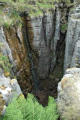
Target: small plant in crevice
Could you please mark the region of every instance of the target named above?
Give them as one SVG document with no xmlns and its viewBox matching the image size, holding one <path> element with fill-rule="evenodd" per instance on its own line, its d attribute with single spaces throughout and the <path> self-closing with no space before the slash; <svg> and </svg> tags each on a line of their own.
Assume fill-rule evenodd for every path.
<svg viewBox="0 0 80 120">
<path fill-rule="evenodd" d="M 1 69 L 0 73 L 3 69 L 4 75 L 7 76 L 5 77 L 10 76 L 11 70 L 13 66 L 10 62 L 8 56 L 4 55 L 1 49 L 5 47 L 3 43 L 4 42 L 0 42 L 0 71 Z"/>
<path fill-rule="evenodd" d="M 5 76 L 10 75 L 10 73 L 12 66 L 9 61 L 8 57 L 6 56 L 1 53 L 0 54 L 0 67 L 3 69 Z"/>
<path fill-rule="evenodd" d="M 67 22 L 66 24 L 62 24 L 61 27 L 61 32 L 65 33 L 67 30 L 67 26 L 68 28 Z"/>
<path fill-rule="evenodd" d="M 55 100 L 51 97 L 49 97 L 49 99 L 48 106 L 44 107 L 40 104 L 39 104 L 34 96 L 30 94 L 28 94 L 27 101 L 23 96 L 22 94 L 17 100 L 15 98 L 11 104 L 10 103 L 6 110 L 6 113 L 3 119 L 4 120 L 57 120 L 58 118 L 58 116 L 56 106 Z"/>
</svg>

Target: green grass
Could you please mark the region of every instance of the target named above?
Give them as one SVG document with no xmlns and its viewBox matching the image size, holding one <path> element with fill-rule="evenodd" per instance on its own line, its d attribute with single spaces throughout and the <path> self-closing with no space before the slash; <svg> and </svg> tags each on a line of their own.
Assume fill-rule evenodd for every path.
<svg viewBox="0 0 80 120">
<path fill-rule="evenodd" d="M 35 16 L 33 17 L 38 16 L 42 16 L 43 14 L 43 10 L 47 11 L 51 8 L 55 8 L 53 6 L 53 0 L 49 0 L 51 1 L 49 3 L 48 0 L 45 1 L 45 0 L 42 1 L 42 0 L 40 2 L 37 0 L 35 3 L 35 5 L 33 4 L 28 3 L 31 1 L 29 0 L 18 0 L 15 2 L 12 1 L 14 0 L 0 0 L 0 1 L 8 3 L 5 5 L 6 6 L 0 8 L 0 26 L 3 25 L 7 27 L 8 27 L 16 23 L 21 23 L 21 16 L 20 18 L 19 13 L 26 11 L 28 11 L 30 16 Z M 8 11 L 5 10 L 7 7 Z M 4 11 L 6 12 L 3 12 Z"/>
<path fill-rule="evenodd" d="M 30 0 L 15 0 L 17 1 L 15 3 L 14 0 L 0 0 L 0 1 L 8 3 L 6 5 L 2 7 L 0 5 L 0 26 L 3 25 L 7 27 L 11 26 L 12 25 L 18 23 L 16 24 L 20 23 L 20 25 L 22 21 L 20 15 L 19 17 L 19 13 L 26 11 L 28 11 L 29 15 L 34 17 L 41 16 L 43 15 L 43 11 L 48 12 L 49 12 L 53 9 L 54 10 L 55 8 L 54 1 L 59 2 L 61 2 L 61 0 L 36 0 L 35 1 L 35 4 L 30 3 L 30 1 Z M 70 3 L 70 0 L 67 0 L 66 3 Z M 31 0 L 32 2 L 33 1 L 35 0 L 33 0 Z M 7 11 L 6 9 L 7 7 Z"/>
</svg>

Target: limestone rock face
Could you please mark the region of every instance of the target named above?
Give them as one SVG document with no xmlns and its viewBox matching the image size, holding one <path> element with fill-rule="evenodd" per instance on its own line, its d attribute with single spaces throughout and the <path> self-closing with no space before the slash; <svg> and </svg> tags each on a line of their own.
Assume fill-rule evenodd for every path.
<svg viewBox="0 0 80 120">
<path fill-rule="evenodd" d="M 63 65 L 64 43 L 64 38 L 62 38 L 61 35 L 61 18 L 62 16 L 60 8 L 59 9 L 58 4 L 55 8 L 45 12 L 44 10 L 43 13 L 43 14 L 39 16 L 31 16 L 33 17 L 26 15 L 27 11 L 22 15 L 23 19 L 22 17 L 23 22 L 21 26 L 21 24 L 17 25 L 16 24 L 8 27 L 5 26 L 5 27 L 1 29 L 4 34 L 4 37 L 1 36 L 1 40 L 3 37 L 3 43 L 7 42 L 6 43 L 5 47 L 6 46 L 8 45 L 8 54 L 13 63 L 12 63 L 15 69 L 13 71 L 15 75 L 19 80 L 19 82 L 23 91 L 25 91 L 25 95 L 29 90 L 29 93 L 32 89 L 32 86 L 34 86 L 35 81 L 44 80 L 50 79 L 56 81 L 55 76 L 55 75 L 53 75 L 52 76 L 52 71 L 55 74 L 54 69 L 60 68 L 61 72 L 59 76 L 61 76 L 63 70 Z M 7 50 L 7 49 L 3 49 L 5 53 Z M 12 60 L 11 58 L 12 55 Z M 62 36 L 64 37 L 64 35 Z M 56 73 L 56 77 L 57 75 Z M 37 76 L 39 77 L 36 77 Z M 33 79 L 34 77 L 34 80 Z M 39 79 L 36 79 L 37 78 Z M 24 90 L 25 89 L 27 90 Z"/>
<path fill-rule="evenodd" d="M 65 74 L 61 81 L 58 85 L 58 96 L 57 103 L 59 112 L 61 116 L 61 118 L 65 119 L 66 120 L 74 120 L 72 119 L 76 120 L 80 120 L 80 68 L 69 68 L 71 69 L 67 69 Z"/>
<path fill-rule="evenodd" d="M 13 98 L 18 97 L 21 93 L 22 95 L 22 92 L 16 79 L 10 79 L 9 77 L 5 77 L 4 75 L 4 71 L 2 67 L 1 66 L 1 61 L 0 64 L 0 115 L 4 115 L 6 107 L 8 104 L 9 103 L 11 102 Z M 12 50 L 9 45 L 9 44 L 6 39 L 6 37 L 3 27 L 0 27 L 0 54 L 2 54 L 2 56 L 6 56 L 9 60 L 10 64 L 14 64 L 12 65 L 15 66 L 15 59 L 13 59 Z M 14 72 L 13 70 L 12 73 Z M 18 35 L 19 37 L 19 34 Z"/>
<path fill-rule="evenodd" d="M 41 78 L 44 79 L 48 76 L 50 67 L 50 57 L 51 47 L 48 45 L 51 43 L 49 43 L 52 38 L 51 37 L 53 33 L 54 26 L 53 25 L 54 14 L 48 14 L 44 15 L 41 19 L 40 17 L 39 20 L 35 20 L 34 18 L 34 22 L 33 20 L 32 25 L 34 33 L 33 44 L 35 46 L 33 46 L 35 50 L 37 47 L 39 60 L 38 63 L 38 73 Z"/>
<path fill-rule="evenodd" d="M 22 89 L 24 90 L 26 87 L 26 91 L 25 94 L 32 89 L 33 78 L 32 73 L 35 73 L 35 79 L 37 75 L 39 79 L 37 79 L 37 81 L 41 79 L 45 79 L 44 80 L 49 77 L 50 74 L 53 70 L 55 66 L 58 53 L 55 52 L 59 50 L 56 48 L 62 47 L 58 45 L 58 43 L 60 40 L 60 28 L 61 12 L 57 6 L 56 10 L 52 10 L 48 13 L 49 12 L 44 12 L 42 16 L 37 16 L 32 17 L 26 16 L 26 20 L 24 25 L 24 22 L 22 27 L 22 25 L 17 26 L 19 25 L 10 26 L 9 28 L 3 27 L 0 28 L 0 43 L 2 43 L 5 47 L 2 46 L 1 48 L 1 52 L 8 57 L 10 62 L 13 66 L 13 75 L 17 76 L 17 77 L 19 80 L 19 84 L 20 84 Z M 32 56 L 29 61 L 29 56 L 31 56 L 32 54 Z M 28 45 L 26 45 L 26 40 L 28 43 Z M 36 72 L 32 69 L 36 69 Z M 26 26 L 27 32 L 25 29 Z M 27 35 L 28 37 L 28 38 L 26 37 Z M 30 38 L 29 39 L 29 40 L 26 39 Z"/>
<path fill-rule="evenodd" d="M 0 27 L 0 52 L 4 53 L 3 54 L 3 55 L 8 56 L 9 60 L 10 60 L 11 64 L 13 64 L 13 59 L 11 50 L 6 40 L 6 39 L 3 28 L 4 27 Z"/>
<path fill-rule="evenodd" d="M 12 28 L 10 25 L 10 28 L 4 28 L 4 32 L 6 40 L 7 43 L 11 51 L 11 53 L 13 58 L 13 62 L 14 72 L 13 70 L 15 77 L 16 75 L 19 80 L 19 83 L 21 86 L 23 90 L 25 86 L 26 89 L 27 87 L 26 91 L 31 90 L 30 75 L 30 67 L 28 59 L 27 50 L 23 36 L 23 30 L 22 26 L 14 25 Z"/>
<path fill-rule="evenodd" d="M 66 39 L 66 43 L 65 54 L 64 69 L 65 71 L 67 68 L 74 67 L 80 67 L 80 57 L 79 53 L 80 49 L 80 4 L 79 6 L 74 8 L 74 9 L 70 14 L 68 22 L 68 27 Z"/>
<path fill-rule="evenodd" d="M 1 76 L 0 77 L 0 115 L 3 115 L 5 113 L 6 105 L 7 105 L 13 100 L 11 99 L 18 97 L 21 93 L 22 95 L 22 92 L 16 79 L 13 79 L 7 78 L 3 75 Z"/>
<path fill-rule="evenodd" d="M 48 76 L 51 69 L 53 69 L 56 61 L 56 51 L 57 43 L 60 37 L 60 20 L 61 14 L 59 10 L 57 9 L 55 14 L 55 11 L 51 11 L 51 13 L 46 13 L 42 15 L 44 16 L 37 17 L 33 17 L 29 19 L 25 20 L 27 21 L 27 26 L 29 38 L 31 40 L 30 43 L 31 47 L 33 51 L 34 57 L 35 55 L 36 61 L 37 61 L 35 66 L 36 66 L 38 73 L 39 77 L 42 79 L 46 79 Z M 56 21 L 55 19 L 56 17 Z M 36 54 L 37 52 L 37 56 Z"/>
</svg>

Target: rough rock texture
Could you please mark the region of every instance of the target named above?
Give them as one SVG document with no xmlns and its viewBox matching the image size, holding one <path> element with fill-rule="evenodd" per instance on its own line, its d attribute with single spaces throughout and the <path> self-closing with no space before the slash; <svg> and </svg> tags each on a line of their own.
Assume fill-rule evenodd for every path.
<svg viewBox="0 0 80 120">
<path fill-rule="evenodd" d="M 52 28 L 53 24 L 52 26 L 53 22 L 53 14 L 49 14 L 38 18 L 33 18 L 28 22 L 28 27 L 29 25 L 29 23 L 30 21 L 31 27 L 26 28 L 29 30 L 27 31 L 32 31 L 33 35 L 33 36 L 30 37 L 30 39 L 31 40 L 32 38 L 32 43 L 31 41 L 29 41 L 33 50 L 34 50 L 34 55 L 35 57 L 35 52 L 37 52 L 38 56 L 36 56 L 37 62 L 38 60 L 37 67 L 38 73 L 40 78 L 44 79 L 48 76 L 50 67 L 50 51 L 51 49 L 49 43 L 50 45 L 49 40 L 52 35 L 53 27 Z M 45 28 L 48 27 L 48 29 Z M 30 35 L 28 36 L 32 35 L 28 33 Z"/>
<path fill-rule="evenodd" d="M 65 54 L 64 69 L 65 71 L 67 68 L 74 67 L 80 67 L 80 57 L 79 53 L 80 49 L 80 4 L 79 6 L 74 8 L 74 9 L 70 14 L 68 22 L 69 20 L 68 25 L 68 27 L 66 39 L 66 43 Z"/>
<path fill-rule="evenodd" d="M 26 92 L 31 90 L 31 87 L 30 78 L 31 80 L 30 75 L 30 66 L 27 55 L 27 51 L 24 39 L 23 38 L 23 31 L 22 33 L 23 29 L 22 26 L 21 26 L 15 25 L 17 26 L 6 28 L 4 28 L 4 32 L 5 34 L 6 40 L 10 48 L 13 58 L 13 65 L 15 69 L 14 70 L 14 74 L 17 78 L 18 80 L 19 78 L 19 82 L 23 90 L 25 89 L 23 88 L 26 88 Z M 24 90 L 23 92 L 26 94 Z"/>
<path fill-rule="evenodd" d="M 23 19 L 23 25 L 15 25 L 11 26 L 8 28 L 4 27 L 3 29 L 6 41 L 11 51 L 11 54 L 13 58 L 13 65 L 15 69 L 13 70 L 15 77 L 16 75 L 23 92 L 23 93 L 27 94 L 27 92 L 31 92 L 33 87 L 33 86 L 39 88 L 40 86 L 40 90 L 48 91 L 49 91 L 49 95 L 52 95 L 56 93 L 57 88 L 57 84 L 62 75 L 63 71 L 63 67 L 64 51 L 64 39 L 65 33 L 61 34 L 61 18 L 62 16 L 60 8 L 57 5 L 55 9 L 56 10 L 51 10 L 48 12 L 43 12 L 43 15 L 41 16 L 37 16 L 31 17 L 27 15 L 22 15 Z M 58 73 L 59 70 L 59 75 Z"/>
<path fill-rule="evenodd" d="M 65 34 L 63 33 L 61 33 L 61 17 L 66 16 L 66 14 L 64 15 L 62 15 L 61 10 L 63 8 L 59 8 L 58 5 L 57 5 L 53 11 L 53 9 L 49 9 L 51 10 L 47 12 L 43 11 L 43 15 L 31 17 L 26 13 L 25 11 L 23 15 L 21 14 L 23 22 L 23 24 L 21 25 L 13 25 L 6 28 L 6 27 L 3 28 L 4 34 L 5 35 L 3 39 L 5 38 L 5 40 L 9 47 L 11 52 L 11 56 L 13 57 L 13 65 L 15 69 L 13 70 L 15 77 L 16 75 L 18 79 L 20 84 L 23 91 L 23 93 L 31 92 L 32 88 L 32 86 L 36 86 L 34 87 L 38 88 L 40 87 L 40 90 L 48 91 L 52 93 L 48 95 L 52 95 L 54 94 L 53 90 L 56 93 L 57 84 L 59 80 L 62 75 L 63 71 L 63 67 L 64 51 L 64 42 Z"/>
<path fill-rule="evenodd" d="M 54 22 L 54 33 L 52 37 L 53 38 L 51 42 L 51 47 L 53 55 L 52 58 L 51 64 L 51 68 L 49 69 L 53 70 L 55 66 L 57 57 L 58 56 L 57 53 L 57 45 L 60 40 L 60 29 L 61 15 L 61 10 L 60 12 L 59 8 L 56 9 L 56 14 L 53 16 L 55 17 Z"/>
<path fill-rule="evenodd" d="M 6 40 L 4 32 L 3 27 L 0 27 L 0 45 L 1 43 L 0 48 L 0 52 L 4 53 L 3 54 L 3 55 L 8 56 L 9 60 L 11 63 L 12 65 L 13 63 L 13 59 L 11 50 Z"/>
<path fill-rule="evenodd" d="M 32 49 L 33 51 L 34 56 L 36 55 L 36 57 L 35 57 L 37 61 L 35 65 L 37 69 L 39 78 L 42 79 L 46 79 L 48 77 L 51 70 L 52 68 L 53 70 L 56 60 L 56 51 L 57 41 L 59 40 L 60 36 L 60 20 L 61 14 L 58 8 L 57 9 L 55 13 L 55 11 L 51 11 L 51 13 L 44 13 L 43 16 L 38 17 L 36 18 L 34 17 L 29 19 L 28 17 L 27 21 L 27 25 L 28 33 L 30 41 L 29 40 Z M 37 53 L 37 55 L 35 54 Z"/>
<path fill-rule="evenodd" d="M 11 79 L 7 77 L 4 76 L 4 70 L 1 66 L 3 64 L 4 66 L 3 62 L 0 61 L 0 111 L 0 115 L 3 115 L 5 113 L 6 105 L 8 105 L 9 102 L 11 102 L 12 98 L 17 97 L 22 93 L 18 83 L 16 79 Z M 12 52 L 6 40 L 6 38 L 4 32 L 3 27 L 0 27 L 0 54 L 2 54 L 2 56 L 6 56 L 9 60 L 10 64 L 13 64 L 14 66 L 14 60 L 13 59 Z M 12 74 L 14 72 L 12 69 Z"/>
<path fill-rule="evenodd" d="M 80 68 L 69 68 L 71 69 L 67 69 L 65 74 L 61 81 L 58 85 L 58 100 L 57 98 L 58 109 L 62 119 L 63 118 L 66 120 L 80 120 Z"/>
<path fill-rule="evenodd" d="M 22 95 L 22 92 L 16 79 L 13 79 L 7 78 L 3 75 L 1 76 L 0 77 L 0 115 L 3 115 L 5 112 L 6 106 L 13 100 L 11 99 L 18 97 L 21 93 Z"/>
<path fill-rule="evenodd" d="M 26 95 L 26 94 L 32 90 L 32 85 L 36 84 L 38 85 L 34 85 L 38 87 L 40 79 L 41 80 L 45 80 L 45 81 L 49 79 L 49 76 L 54 69 L 57 63 L 56 62 L 57 58 L 61 55 L 58 53 L 58 49 L 59 51 L 61 46 L 57 46 L 60 41 L 60 26 L 61 12 L 57 6 L 56 10 L 52 10 L 49 12 L 44 12 L 42 16 L 34 17 L 36 16 L 32 17 L 26 16 L 25 23 L 24 21 L 23 25 L 15 25 L 7 27 L 1 27 L 0 30 L 0 43 L 1 43 L 6 47 L 1 46 L 1 52 L 8 57 L 10 62 L 13 66 L 12 70 L 13 72 L 13 77 L 16 76 L 19 81 L 19 85 L 20 84 L 24 94 Z M 48 89 L 46 85 L 45 85 L 47 89 Z M 23 18 L 24 20 L 24 17 Z M 44 89 L 44 86 L 43 87 Z"/>
</svg>

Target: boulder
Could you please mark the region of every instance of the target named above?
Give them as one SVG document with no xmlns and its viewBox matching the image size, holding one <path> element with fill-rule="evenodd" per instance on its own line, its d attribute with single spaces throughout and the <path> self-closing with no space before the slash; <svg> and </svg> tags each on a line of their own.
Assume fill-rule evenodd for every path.
<svg viewBox="0 0 80 120">
<path fill-rule="evenodd" d="M 4 115 L 7 105 L 12 101 L 12 99 L 17 97 L 21 94 L 22 94 L 21 90 L 18 83 L 16 79 L 12 79 L 8 78 L 3 75 L 1 76 L 0 77 L 0 115 Z"/>
<path fill-rule="evenodd" d="M 61 119 L 70 120 L 80 120 L 80 68 L 69 68 L 71 69 L 67 69 L 64 76 L 61 81 L 58 85 L 58 96 L 57 100 L 58 110 L 60 114 L 61 118 Z"/>
</svg>

